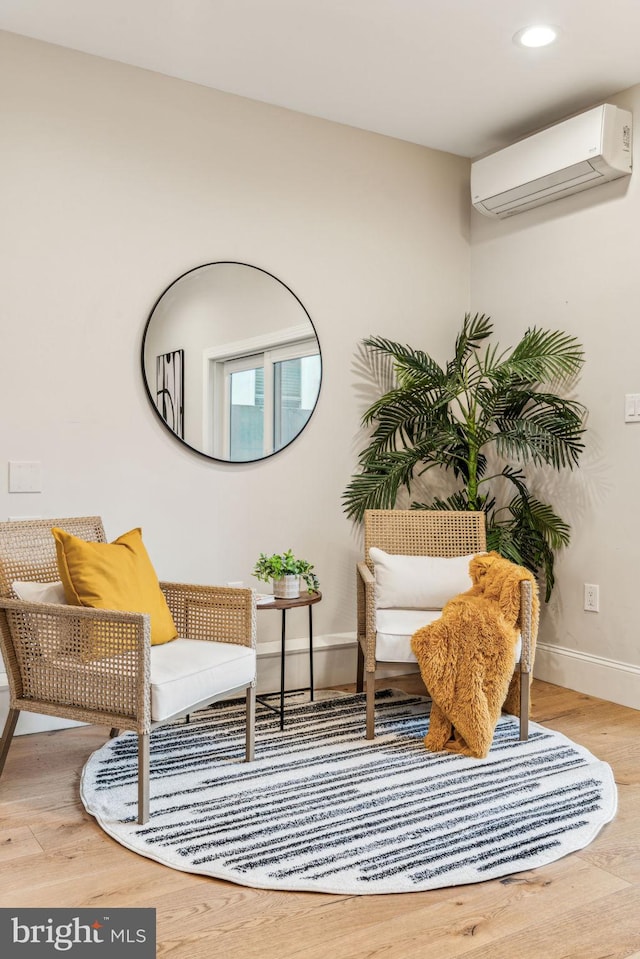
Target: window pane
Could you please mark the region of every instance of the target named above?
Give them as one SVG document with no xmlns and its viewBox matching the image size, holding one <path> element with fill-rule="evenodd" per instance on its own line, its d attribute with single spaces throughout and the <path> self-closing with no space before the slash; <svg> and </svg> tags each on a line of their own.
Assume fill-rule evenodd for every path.
<svg viewBox="0 0 640 959">
<path fill-rule="evenodd" d="M 321 365 L 319 354 L 274 363 L 274 449 L 280 449 L 292 440 L 305 425 L 311 414 L 318 395 Z"/>
<path fill-rule="evenodd" d="M 252 460 L 263 456 L 264 430 L 263 420 L 264 414 L 264 370 L 259 368 L 232 373 L 230 377 L 230 458 L 236 461 Z"/>
</svg>

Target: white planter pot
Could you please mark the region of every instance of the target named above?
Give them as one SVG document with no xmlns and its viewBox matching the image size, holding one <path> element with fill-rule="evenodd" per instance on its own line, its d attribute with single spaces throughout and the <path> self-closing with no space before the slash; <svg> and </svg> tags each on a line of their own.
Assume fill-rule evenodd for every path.
<svg viewBox="0 0 640 959">
<path fill-rule="evenodd" d="M 287 575 L 279 579 L 273 579 L 273 593 L 276 598 L 283 599 L 294 599 L 300 597 L 300 576 L 294 575 Z"/>
</svg>

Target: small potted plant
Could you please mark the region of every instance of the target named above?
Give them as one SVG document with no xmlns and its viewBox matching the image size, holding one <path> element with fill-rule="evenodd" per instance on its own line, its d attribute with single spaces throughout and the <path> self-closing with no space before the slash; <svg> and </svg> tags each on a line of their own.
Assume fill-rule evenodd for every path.
<svg viewBox="0 0 640 959">
<path fill-rule="evenodd" d="M 268 556 L 264 553 L 260 554 L 252 573 L 257 579 L 267 582 L 271 579 L 273 583 L 273 593 L 276 598 L 287 599 L 297 598 L 300 594 L 300 580 L 304 581 L 310 594 L 319 588 L 319 581 L 314 571 L 313 565 L 306 561 L 297 559 L 290 549 L 281 554 L 275 554 Z"/>
</svg>

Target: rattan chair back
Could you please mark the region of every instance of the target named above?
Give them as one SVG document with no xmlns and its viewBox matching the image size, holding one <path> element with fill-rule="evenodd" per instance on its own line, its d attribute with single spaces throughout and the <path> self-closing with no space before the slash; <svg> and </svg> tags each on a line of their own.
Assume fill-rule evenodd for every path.
<svg viewBox="0 0 640 959">
<path fill-rule="evenodd" d="M 390 510 L 366 510 L 364 518 L 365 548 L 365 559 L 370 569 L 374 569 L 368 552 L 372 546 L 382 549 L 391 554 L 420 556 L 451 557 L 480 553 L 486 551 L 485 513 L 481 511 Z"/>
<path fill-rule="evenodd" d="M 60 579 L 57 564 L 55 542 L 51 531 L 52 527 L 58 527 L 84 540 L 94 542 L 105 542 L 105 535 L 101 518 L 96 516 L 8 522 L 0 523 L 0 597 L 16 597 L 11 584 L 16 581 L 37 582 L 54 582 Z"/>
</svg>

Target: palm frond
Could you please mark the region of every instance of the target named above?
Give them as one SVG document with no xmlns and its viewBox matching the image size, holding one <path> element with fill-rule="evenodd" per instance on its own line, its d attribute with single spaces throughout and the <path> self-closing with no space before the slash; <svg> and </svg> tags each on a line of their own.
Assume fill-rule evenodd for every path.
<svg viewBox="0 0 640 959">
<path fill-rule="evenodd" d="M 458 442 L 456 425 L 445 409 L 440 411 L 434 407 L 419 410 L 410 403 L 401 402 L 395 406 L 386 407 L 378 413 L 379 417 L 371 434 L 367 447 L 361 451 L 358 462 L 361 468 L 375 465 L 379 456 L 388 452 L 419 447 L 424 458 L 436 457 L 440 448 L 447 449 Z"/>
<path fill-rule="evenodd" d="M 569 544 L 570 537 L 570 526 L 558 516 L 550 505 L 542 502 L 531 496 L 517 496 L 509 505 L 510 510 L 519 523 L 520 529 L 524 526 L 536 531 L 542 536 L 551 549 L 558 549 Z"/>
<path fill-rule="evenodd" d="M 439 418 L 447 410 L 449 399 L 448 393 L 443 394 L 441 390 L 425 388 L 409 389 L 400 387 L 386 393 L 372 404 L 365 412 L 362 417 L 362 426 L 367 426 L 374 422 L 381 422 L 386 417 L 392 417 L 400 422 L 409 421 L 413 418 Z"/>
<path fill-rule="evenodd" d="M 493 331 L 493 325 L 489 316 L 476 313 L 473 317 L 468 312 L 464 318 L 462 329 L 458 335 L 455 342 L 454 358 L 452 364 L 459 370 L 463 367 L 466 360 L 471 353 L 478 349 L 483 340 L 490 336 Z"/>
<path fill-rule="evenodd" d="M 436 429 L 426 433 L 419 442 L 416 442 L 411 451 L 416 460 L 416 475 L 421 475 L 435 466 L 442 467 L 447 470 L 464 472 L 468 467 L 468 447 L 460 437 L 454 424 L 445 423 L 442 429 Z M 364 467 L 375 466 L 375 460 L 369 460 L 364 450 L 360 460 Z"/>
<path fill-rule="evenodd" d="M 509 464 L 504 466 L 500 474 L 500 476 L 506 479 L 514 485 L 522 498 L 525 498 L 529 496 L 529 492 L 526 483 L 526 477 L 522 470 Z"/>
<path fill-rule="evenodd" d="M 497 343 L 487 347 L 483 356 L 477 356 L 477 362 L 478 368 L 482 376 L 492 383 L 497 381 L 498 377 L 498 373 L 508 354 L 506 350 L 501 349 Z"/>
<path fill-rule="evenodd" d="M 514 530 L 509 526 L 489 522 L 486 529 L 487 550 L 497 552 L 505 558 L 518 565 L 528 567 L 514 537 Z"/>
<path fill-rule="evenodd" d="M 417 376 L 422 381 L 432 382 L 434 386 L 446 380 L 446 374 L 433 358 L 423 351 L 414 349 L 384 337 L 373 336 L 365 339 L 364 344 L 369 350 L 387 355 L 393 358 L 395 366 L 395 373 L 400 383 L 406 381 L 407 376 Z"/>
<path fill-rule="evenodd" d="M 430 504 L 412 502 L 410 508 L 414 510 L 457 511 L 469 511 L 468 497 L 465 489 L 461 489 L 456 491 L 445 499 L 438 497 L 434 497 Z"/>
<path fill-rule="evenodd" d="M 401 486 L 410 491 L 414 468 L 421 457 L 413 450 L 405 450 L 400 452 L 390 452 L 380 455 L 375 466 L 369 466 L 360 473 L 353 476 L 342 497 L 344 509 L 348 517 L 362 521 L 365 509 L 386 509 L 394 507 Z"/>
<path fill-rule="evenodd" d="M 549 393 L 524 393 L 511 395 L 511 402 L 505 404 L 503 412 L 496 411 L 495 422 L 497 430 L 495 439 L 498 454 L 506 458 L 518 458 L 524 462 L 531 461 L 537 464 L 545 463 L 556 469 L 576 467 L 584 447 L 583 436 L 585 431 L 583 425 L 587 410 L 580 404 Z"/>
<path fill-rule="evenodd" d="M 495 512 L 488 522 L 487 533 L 487 548 L 495 550 L 512 561 L 527 568 L 535 574 L 542 576 L 545 586 L 545 600 L 549 600 L 555 582 L 554 569 L 555 557 L 553 552 L 568 542 L 569 527 L 554 512 L 548 504 L 543 504 L 532 498 L 524 498 L 516 497 L 508 507 L 512 517 L 507 520 L 497 518 L 500 511 Z"/>
<path fill-rule="evenodd" d="M 527 330 L 508 358 L 501 364 L 499 375 L 506 379 L 531 383 L 544 383 L 555 380 L 559 385 L 573 381 L 584 363 L 584 351 L 577 338 L 564 332 L 539 329 L 534 327 Z"/>
</svg>

